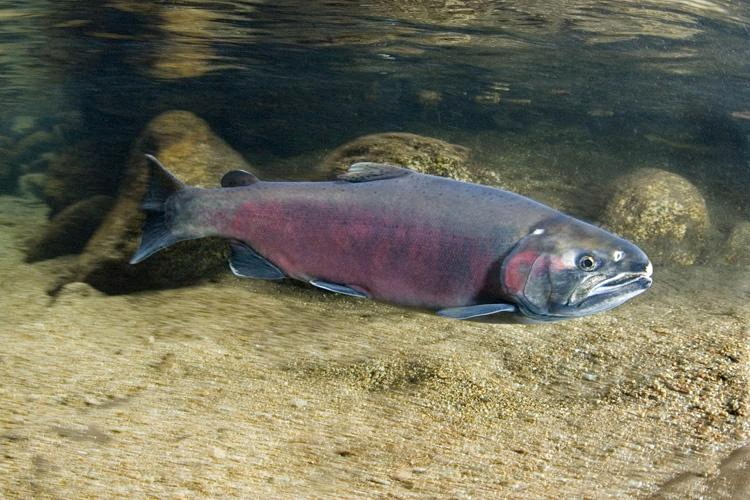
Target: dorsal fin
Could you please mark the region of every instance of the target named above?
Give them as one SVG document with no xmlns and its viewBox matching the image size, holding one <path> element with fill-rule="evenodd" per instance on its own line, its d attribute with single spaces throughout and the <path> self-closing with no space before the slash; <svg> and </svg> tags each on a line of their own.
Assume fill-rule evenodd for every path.
<svg viewBox="0 0 750 500">
<path fill-rule="evenodd" d="M 410 169 L 394 165 L 369 162 L 359 162 L 351 165 L 346 172 L 337 176 L 337 179 L 349 182 L 365 182 L 400 177 L 414 172 Z"/>
<path fill-rule="evenodd" d="M 228 172 L 221 178 L 221 187 L 233 187 L 246 186 L 258 182 L 258 178 L 253 174 L 243 170 L 234 170 Z"/>
</svg>

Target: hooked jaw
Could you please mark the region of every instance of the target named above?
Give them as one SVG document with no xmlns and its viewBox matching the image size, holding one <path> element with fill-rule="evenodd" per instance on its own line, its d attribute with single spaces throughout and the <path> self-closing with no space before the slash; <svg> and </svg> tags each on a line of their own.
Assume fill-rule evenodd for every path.
<svg viewBox="0 0 750 500">
<path fill-rule="evenodd" d="M 653 265 L 648 261 L 642 271 L 635 271 L 623 272 L 597 282 L 587 290 L 585 294 L 573 294 L 568 301 L 568 306 L 574 307 L 579 310 L 585 310 L 587 314 L 604 311 L 613 308 L 646 291 L 652 284 Z"/>
<path fill-rule="evenodd" d="M 598 283 L 589 291 L 588 296 L 590 297 L 595 295 L 614 292 L 628 286 L 635 284 L 641 285 L 644 291 L 649 288 L 652 282 L 651 276 L 653 271 L 652 265 L 649 261 L 644 272 L 625 272 L 604 280 Z"/>
</svg>

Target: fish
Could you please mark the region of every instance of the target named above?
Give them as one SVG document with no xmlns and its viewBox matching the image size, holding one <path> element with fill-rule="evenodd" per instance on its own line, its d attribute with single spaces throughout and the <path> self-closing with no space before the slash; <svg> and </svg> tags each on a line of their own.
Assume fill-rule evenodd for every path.
<svg viewBox="0 0 750 500">
<path fill-rule="evenodd" d="M 130 262 L 136 264 L 179 241 L 218 236 L 228 240 L 231 248 L 229 267 L 236 276 L 266 280 L 295 279 L 334 293 L 380 301 L 431 312 L 446 318 L 494 323 L 544 323 L 576 318 L 611 310 L 651 287 L 653 267 L 648 257 L 638 246 L 605 230 L 510 191 L 416 172 L 403 166 L 368 162 L 355 163 L 332 181 L 264 181 L 249 172 L 234 170 L 223 175 L 220 188 L 206 189 L 187 186 L 168 171 L 154 156 L 148 154 L 149 182 L 141 207 L 146 214 L 140 244 Z"/>
</svg>

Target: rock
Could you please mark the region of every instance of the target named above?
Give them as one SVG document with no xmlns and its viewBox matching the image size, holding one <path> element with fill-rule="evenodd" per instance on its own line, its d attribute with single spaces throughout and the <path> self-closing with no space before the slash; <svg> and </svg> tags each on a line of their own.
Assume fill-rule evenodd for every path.
<svg viewBox="0 0 750 500">
<path fill-rule="evenodd" d="M 369 161 L 402 165 L 420 172 L 449 177 L 460 180 L 476 182 L 483 182 L 487 174 L 468 165 L 470 150 L 465 147 L 445 142 L 438 139 L 407 133 L 390 132 L 370 135 L 360 137 L 339 147 L 326 156 L 321 163 L 320 168 L 331 175 L 335 175 L 344 171 L 354 162 Z"/>
<path fill-rule="evenodd" d="M 15 161 L 20 163 L 25 162 L 47 151 L 51 146 L 57 142 L 55 136 L 49 132 L 40 130 L 25 136 L 18 141 L 15 146 L 13 152 Z"/>
<path fill-rule="evenodd" d="M 301 409 L 305 408 L 308 404 L 309 403 L 305 400 L 301 398 L 293 398 L 290 403 L 294 408 Z"/>
<path fill-rule="evenodd" d="M 36 198 L 43 199 L 44 195 L 44 187 L 47 181 L 47 176 L 43 173 L 29 173 L 21 176 L 18 181 L 18 189 L 21 196 L 28 198 Z"/>
<path fill-rule="evenodd" d="M 67 206 L 84 199 L 97 195 L 114 193 L 120 173 L 109 164 L 103 165 L 99 163 L 99 157 L 96 144 L 92 142 L 78 142 L 48 159 L 47 179 L 44 188 L 44 201 L 51 207 L 51 215 L 58 213 Z"/>
<path fill-rule="evenodd" d="M 56 122 L 51 129 L 57 139 L 62 142 L 66 142 L 73 136 L 84 128 L 82 112 L 75 110 L 71 110 L 60 112 L 55 114 L 54 119 Z"/>
<path fill-rule="evenodd" d="M 43 153 L 31 161 L 22 165 L 21 166 L 21 171 L 24 175 L 26 173 L 41 172 L 45 172 L 49 169 L 50 164 L 55 158 L 56 154 L 52 152 Z"/>
<path fill-rule="evenodd" d="M 97 297 L 103 297 L 105 295 L 88 284 L 81 282 L 72 282 L 62 286 L 56 296 L 58 300 L 67 299 Z"/>
<path fill-rule="evenodd" d="M 14 118 L 10 125 L 10 130 L 13 134 L 17 135 L 21 135 L 29 132 L 35 128 L 37 120 L 34 116 L 21 115 Z"/>
<path fill-rule="evenodd" d="M 237 169 L 254 170 L 239 154 L 215 134 L 204 120 L 187 111 L 169 111 L 160 115 L 150 122 L 144 133 L 137 141 L 126 175 L 131 176 L 136 163 L 141 163 L 144 167 L 143 152 L 155 152 L 160 161 L 184 182 L 194 187 L 218 187 L 221 178 L 227 171 Z"/>
<path fill-rule="evenodd" d="M 9 156 L 5 150 L 0 149 L 0 193 L 6 192 L 12 192 L 15 182 L 14 183 L 18 170 L 18 166 Z"/>
<path fill-rule="evenodd" d="M 438 91 L 426 89 L 422 89 L 417 92 L 417 99 L 420 104 L 425 107 L 434 107 L 438 105 L 443 99 L 443 95 Z"/>
<path fill-rule="evenodd" d="M 107 293 L 122 293 L 143 289 L 172 287 L 195 282 L 226 268 L 227 244 L 222 240 L 213 238 L 181 242 L 137 265 L 127 263 L 139 244 L 143 215 L 140 208 L 148 177 L 144 152 L 154 153 L 182 182 L 199 187 L 217 187 L 224 172 L 234 169 L 253 170 L 238 153 L 213 133 L 205 121 L 186 111 L 169 111 L 153 119 L 133 146 L 118 200 L 85 248 L 80 260 L 80 279 Z"/>
<path fill-rule="evenodd" d="M 99 195 L 77 202 L 67 207 L 51 219 L 48 224 L 44 227 L 41 235 L 30 243 L 27 249 L 26 260 L 32 262 L 80 252 L 94 232 L 115 200 L 111 196 Z M 40 175 L 44 174 L 28 174 L 24 177 Z"/>
<path fill-rule="evenodd" d="M 691 265 L 695 263 L 703 249 L 710 222 L 705 202 L 699 190 L 685 178 L 673 173 L 653 168 L 643 168 L 617 179 L 616 188 L 606 208 L 601 222 L 611 230 L 639 244 L 655 263 L 661 264 L 672 263 L 683 265 Z"/>
<path fill-rule="evenodd" d="M 728 262 L 743 265 L 750 265 L 750 221 L 746 221 L 736 224 L 733 228 L 725 245 L 725 257 Z"/>
</svg>

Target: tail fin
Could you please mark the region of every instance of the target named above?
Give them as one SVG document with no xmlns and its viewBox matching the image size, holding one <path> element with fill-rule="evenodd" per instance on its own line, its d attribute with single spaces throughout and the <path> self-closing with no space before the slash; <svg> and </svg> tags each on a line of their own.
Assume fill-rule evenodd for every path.
<svg viewBox="0 0 750 500">
<path fill-rule="evenodd" d="M 146 213 L 146 218 L 142 228 L 141 241 L 139 247 L 131 259 L 129 264 L 137 264 L 160 250 L 186 238 L 174 234 L 167 225 L 165 203 L 169 197 L 187 186 L 169 172 L 154 156 L 146 154 L 149 167 L 149 175 L 148 186 L 141 207 Z"/>
</svg>

